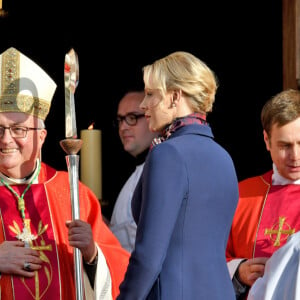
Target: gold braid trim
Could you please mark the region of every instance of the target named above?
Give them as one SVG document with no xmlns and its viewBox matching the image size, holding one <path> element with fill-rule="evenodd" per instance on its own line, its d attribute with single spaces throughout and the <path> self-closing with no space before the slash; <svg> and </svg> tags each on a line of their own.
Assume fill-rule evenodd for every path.
<svg viewBox="0 0 300 300">
<path fill-rule="evenodd" d="M 48 114 L 50 109 L 49 102 L 43 99 L 29 95 L 20 94 L 20 76 L 19 72 L 20 64 L 20 53 L 13 48 L 12 47 L 2 55 L 2 66 L 1 68 L 2 74 L 0 104 L 0 112 L 20 112 L 32 115 L 36 117 L 40 118 L 44 120 Z"/>
</svg>

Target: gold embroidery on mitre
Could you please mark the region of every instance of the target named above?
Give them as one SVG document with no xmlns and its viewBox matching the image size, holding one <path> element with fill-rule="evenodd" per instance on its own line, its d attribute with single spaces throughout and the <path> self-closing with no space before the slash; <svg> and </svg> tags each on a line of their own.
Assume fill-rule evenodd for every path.
<svg viewBox="0 0 300 300">
<path fill-rule="evenodd" d="M 3 112 L 10 112 L 12 111 L 17 112 L 21 112 L 34 115 L 34 116 L 39 117 L 43 119 L 46 117 L 49 112 L 50 107 L 48 102 L 39 98 L 28 95 L 17 94 L 11 95 L 3 94 L 0 98 L 0 111 Z"/>
<path fill-rule="evenodd" d="M 288 237 L 295 232 L 295 228 L 291 230 L 291 226 L 287 223 L 285 223 L 285 217 L 279 217 L 279 222 L 275 223 L 270 229 L 265 229 L 265 230 L 264 234 L 270 236 L 270 241 L 271 239 L 274 243 L 273 244 L 274 247 L 279 247 L 281 244 L 281 242 L 287 240 Z M 275 238 L 274 236 L 275 234 Z"/>
<path fill-rule="evenodd" d="M 2 66 L 1 68 L 2 72 L 1 76 L 2 80 L 1 85 L 1 96 L 5 94 L 10 95 L 15 95 L 19 92 L 17 79 L 19 78 L 19 71 L 20 57 L 19 52 L 15 50 L 17 49 L 11 48 L 10 47 L 2 56 Z"/>
<path fill-rule="evenodd" d="M 9 48 L 6 52 L 2 54 L 2 68 L 1 66 L 2 74 L 1 90 L 0 103 L 0 112 L 21 112 L 33 115 L 40 118 L 45 119 L 48 114 L 50 109 L 49 102 L 43 99 L 30 95 L 22 94 L 22 90 L 20 93 L 20 54 L 15 48 Z M 22 80 L 26 80 L 23 77 Z"/>
</svg>

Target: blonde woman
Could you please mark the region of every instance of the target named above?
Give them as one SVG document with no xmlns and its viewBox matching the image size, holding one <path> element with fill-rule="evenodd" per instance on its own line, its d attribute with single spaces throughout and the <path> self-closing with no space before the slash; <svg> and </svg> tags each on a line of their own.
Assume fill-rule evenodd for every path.
<svg viewBox="0 0 300 300">
<path fill-rule="evenodd" d="M 124 281 L 121 285 L 118 300 L 129 299 L 181 299 L 185 300 L 196 299 L 211 299 L 218 300 L 235 299 L 234 291 L 227 267 L 225 256 L 225 250 L 232 220 L 238 199 L 238 185 L 236 173 L 231 157 L 214 139 L 212 131 L 207 121 L 207 114 L 212 111 L 217 85 L 216 77 L 206 64 L 189 52 L 175 52 L 143 68 L 143 76 L 145 88 L 145 97 L 140 106 L 144 111 L 150 130 L 162 133 L 160 137 L 154 140 L 132 200 L 132 210 L 137 226 L 136 240 Z"/>
</svg>

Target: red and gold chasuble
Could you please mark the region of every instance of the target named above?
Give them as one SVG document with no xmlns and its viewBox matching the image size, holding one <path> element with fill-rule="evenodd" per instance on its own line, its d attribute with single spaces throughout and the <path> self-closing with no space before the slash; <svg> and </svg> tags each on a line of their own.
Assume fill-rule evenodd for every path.
<svg viewBox="0 0 300 300">
<path fill-rule="evenodd" d="M 289 185 L 279 185 L 271 186 L 262 213 L 259 225 L 255 247 L 254 257 L 270 257 L 272 254 L 286 243 L 288 237 L 295 232 L 300 231 L 300 219 L 299 215 L 300 211 L 300 186 L 291 184 Z"/>
<path fill-rule="evenodd" d="M 33 279 L 24 279 L 20 277 L 4 274 L 0 275 L 0 299 L 11 300 L 27 299 L 54 300 L 68 300 L 76 298 L 76 289 L 74 275 L 74 263 L 73 248 L 69 245 L 67 228 L 65 222 L 72 219 L 71 199 L 68 172 L 62 171 L 57 171 L 44 163 L 41 163 L 41 168 L 38 179 L 40 183 L 31 185 L 24 197 L 25 201 L 25 213 L 26 225 L 34 237 L 31 242 L 33 248 L 40 251 L 41 257 L 44 261 L 43 267 L 37 273 Z M 115 300 L 119 292 L 119 286 L 123 280 L 127 268 L 130 255 L 122 246 L 103 221 L 101 217 L 101 207 L 95 194 L 79 181 L 79 199 L 85 200 L 80 202 L 80 218 L 91 225 L 95 241 L 102 251 L 109 270 L 112 283 L 112 296 Z M 0 186 L 0 243 L 5 240 L 17 241 L 17 235 L 24 229 L 21 215 L 17 208 L 17 200 L 15 195 L 4 186 Z M 18 195 L 22 195 L 26 185 L 12 186 Z M 95 282 L 99 287 L 102 283 Z"/>
<path fill-rule="evenodd" d="M 11 277 L 14 299 L 61 299 L 61 291 L 59 270 L 58 255 L 55 240 L 53 227 L 44 185 L 42 184 L 33 184 L 24 196 L 25 204 L 25 225 L 27 233 L 31 234 L 31 238 L 30 247 L 39 251 L 43 264 L 41 269 L 35 272 L 35 276 L 31 278 L 27 278 L 15 276 Z M 4 186 L 0 186 L 0 211 L 3 234 L 6 241 L 16 241 L 18 236 L 22 234 L 23 228 L 23 221 L 20 214 L 16 197 Z M 27 185 L 16 185 L 11 187 L 21 196 Z"/>
</svg>

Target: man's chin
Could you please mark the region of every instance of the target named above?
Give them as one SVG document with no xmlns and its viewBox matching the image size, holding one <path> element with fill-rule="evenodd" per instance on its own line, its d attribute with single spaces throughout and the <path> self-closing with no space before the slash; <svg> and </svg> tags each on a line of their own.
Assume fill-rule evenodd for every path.
<svg viewBox="0 0 300 300">
<path fill-rule="evenodd" d="M 300 180 L 300 168 L 298 167 L 296 168 L 294 168 L 290 169 L 287 175 L 288 176 L 284 176 L 287 178 L 293 181 Z"/>
</svg>

